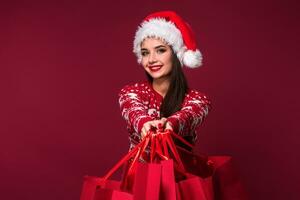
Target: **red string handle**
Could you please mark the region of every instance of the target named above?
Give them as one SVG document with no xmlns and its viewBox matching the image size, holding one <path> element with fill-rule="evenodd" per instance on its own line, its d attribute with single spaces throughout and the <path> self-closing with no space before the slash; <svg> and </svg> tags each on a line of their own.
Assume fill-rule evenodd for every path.
<svg viewBox="0 0 300 200">
<path fill-rule="evenodd" d="M 145 150 L 149 144 L 151 136 L 151 133 L 149 133 L 148 136 L 147 136 L 142 140 L 144 141 L 143 145 L 140 146 L 138 150 L 134 157 L 133 161 L 130 163 L 129 168 L 127 172 L 127 176 L 133 174 L 134 172 L 134 170 L 138 161 L 142 155 L 145 151 Z"/>
<path fill-rule="evenodd" d="M 103 181 L 107 180 L 110 177 L 124 164 L 128 161 L 133 157 L 134 157 L 133 163 L 132 161 L 130 168 L 130 170 L 131 172 L 133 167 L 134 162 L 136 162 L 141 155 L 145 150 L 149 142 L 149 137 L 151 137 L 151 133 L 150 133 L 145 136 L 142 141 L 138 144 L 130 151 L 116 164 L 106 173 L 106 175 L 101 178 L 99 178 Z"/>
<path fill-rule="evenodd" d="M 148 131 L 147 135 L 143 139 L 139 144 L 138 144 L 130 151 L 116 164 L 107 172 L 105 176 L 99 178 L 99 182 L 102 183 L 114 174 L 119 168 L 133 157 L 134 158 L 129 167 L 128 174 L 134 173 L 134 168 L 139 159 L 144 152 L 148 145 L 151 143 L 150 158 L 150 162 L 154 162 L 155 155 L 158 155 L 161 159 L 165 160 L 172 159 L 168 152 L 169 148 L 174 157 L 180 169 L 179 170 L 184 172 L 185 170 L 177 150 L 176 148 L 178 148 L 173 141 L 172 136 L 173 136 L 188 146 L 192 148 L 194 146 L 183 139 L 183 138 L 172 131 L 168 129 L 168 130 L 162 132 L 158 130 L 157 134 L 152 131 Z"/>
<path fill-rule="evenodd" d="M 165 141 L 165 145 L 167 145 L 167 146 L 170 150 L 173 155 L 174 159 L 178 165 L 179 168 L 183 171 L 185 171 L 184 166 L 182 162 L 178 152 L 175 144 L 173 140 L 169 131 L 168 131 L 161 133 L 162 135 L 162 137 Z M 170 156 L 169 157 L 170 159 Z"/>
<path fill-rule="evenodd" d="M 150 157 L 150 163 L 152 163 L 158 160 L 158 161 L 163 160 L 168 160 L 172 158 L 173 158 L 177 164 L 178 165 L 177 167 L 180 171 L 185 172 L 184 166 L 178 153 L 177 148 L 172 138 L 172 133 L 175 134 L 170 130 L 163 131 L 159 129 L 156 133 L 152 132 L 150 138 L 151 136 Z M 184 139 L 179 136 L 178 135 L 179 140 L 185 141 Z M 192 145 L 188 143 L 189 146 L 193 146 Z M 169 151 L 172 155 L 172 157 L 169 153 Z"/>
<path fill-rule="evenodd" d="M 156 135 L 152 133 L 151 135 L 151 139 L 150 154 L 150 163 L 153 163 L 154 159 L 155 152 L 156 142 Z"/>
<path fill-rule="evenodd" d="M 165 130 L 171 134 L 171 135 L 185 144 L 193 149 L 194 147 L 195 146 L 191 144 L 184 139 L 180 136 L 172 131 L 172 130 L 169 129 Z"/>
</svg>

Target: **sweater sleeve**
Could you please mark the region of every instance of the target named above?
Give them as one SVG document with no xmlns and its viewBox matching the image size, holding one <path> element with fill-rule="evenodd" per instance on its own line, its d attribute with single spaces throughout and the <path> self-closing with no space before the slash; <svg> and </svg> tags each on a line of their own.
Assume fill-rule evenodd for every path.
<svg viewBox="0 0 300 200">
<path fill-rule="evenodd" d="M 167 118 L 167 121 L 170 122 L 173 128 L 174 132 L 175 132 L 182 136 L 188 136 L 192 135 L 196 128 L 202 123 L 204 119 L 208 114 L 208 113 L 211 109 L 211 102 L 209 98 L 205 95 L 197 91 L 193 90 L 191 90 L 186 96 L 183 102 L 181 110 L 180 110 L 176 112 L 172 115 Z"/>
<path fill-rule="evenodd" d="M 154 117 L 148 115 L 147 109 L 146 102 L 143 101 L 142 96 L 143 89 L 138 86 L 138 84 L 133 84 L 135 85 L 127 85 L 121 89 L 118 95 L 119 99 L 119 103 L 122 117 L 125 119 L 127 126 L 128 130 L 133 130 L 140 138 L 140 133 L 144 123 L 151 120 L 154 120 Z"/>
</svg>

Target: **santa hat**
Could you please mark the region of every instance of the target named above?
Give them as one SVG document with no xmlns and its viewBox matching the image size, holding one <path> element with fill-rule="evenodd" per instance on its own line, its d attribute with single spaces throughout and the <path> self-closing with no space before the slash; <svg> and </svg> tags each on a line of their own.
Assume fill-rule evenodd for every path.
<svg viewBox="0 0 300 200">
<path fill-rule="evenodd" d="M 180 62 L 182 66 L 183 65 L 190 68 L 194 68 L 198 67 L 202 65 L 202 55 L 197 48 L 194 34 L 189 24 L 185 21 L 173 11 L 162 11 L 160 12 L 152 13 L 145 18 L 138 28 L 135 35 L 133 51 L 136 55 L 138 59 L 138 63 L 141 63 L 142 59 L 141 50 L 141 44 L 145 38 L 149 37 L 153 37 L 163 39 L 166 43 L 172 47 Z"/>
</svg>

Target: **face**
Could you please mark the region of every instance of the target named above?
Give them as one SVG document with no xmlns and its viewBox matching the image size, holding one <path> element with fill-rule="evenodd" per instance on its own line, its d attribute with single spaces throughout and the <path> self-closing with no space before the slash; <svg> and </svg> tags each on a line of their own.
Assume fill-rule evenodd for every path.
<svg viewBox="0 0 300 200">
<path fill-rule="evenodd" d="M 147 72 L 153 79 L 154 81 L 156 80 L 163 79 L 167 79 L 170 77 L 170 73 L 172 69 L 172 50 L 170 46 L 168 45 L 162 40 L 154 38 L 147 38 L 142 42 L 141 46 L 142 64 L 144 68 Z"/>
</svg>

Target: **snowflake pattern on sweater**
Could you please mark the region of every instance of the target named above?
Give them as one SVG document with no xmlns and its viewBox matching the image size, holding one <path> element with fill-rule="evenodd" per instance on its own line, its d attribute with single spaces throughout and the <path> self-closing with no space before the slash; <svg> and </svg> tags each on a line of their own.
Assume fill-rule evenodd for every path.
<svg viewBox="0 0 300 200">
<path fill-rule="evenodd" d="M 160 108 L 163 98 L 158 92 L 154 90 L 151 83 L 146 81 L 125 85 L 118 94 L 121 113 L 122 116 L 125 120 L 129 134 L 130 148 L 131 149 L 141 140 L 140 133 L 144 123 L 148 121 L 160 119 Z M 206 95 L 193 89 L 189 89 L 185 96 L 184 100 L 181 106 L 181 110 L 177 111 L 167 118 L 167 121 L 171 123 L 174 131 L 179 135 L 183 137 L 188 136 L 192 136 L 194 143 L 197 139 L 197 135 L 196 130 L 203 121 L 211 109 L 211 102 Z"/>
</svg>

